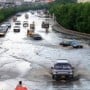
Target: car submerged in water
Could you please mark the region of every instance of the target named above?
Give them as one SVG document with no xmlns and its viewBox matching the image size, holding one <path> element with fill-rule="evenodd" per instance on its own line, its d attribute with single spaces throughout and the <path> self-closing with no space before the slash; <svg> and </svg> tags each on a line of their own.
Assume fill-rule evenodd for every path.
<svg viewBox="0 0 90 90">
<path fill-rule="evenodd" d="M 64 46 L 62 47 L 70 46 L 71 41 L 63 41 L 59 43 L 61 44 L 60 45 Z"/>
<path fill-rule="evenodd" d="M 5 36 L 5 35 L 8 30 L 8 26 L 6 24 L 2 24 L 0 27 L 0 36 Z"/>
<path fill-rule="evenodd" d="M 66 60 L 60 60 L 56 62 L 52 68 L 51 66 L 52 74 L 52 78 L 57 81 L 62 80 L 67 80 L 68 81 L 69 80 L 70 81 L 79 79 L 79 75 L 75 76 L 74 73 L 74 67 L 72 67 L 72 65 Z"/>
<path fill-rule="evenodd" d="M 78 41 L 72 41 L 70 45 L 74 48 L 83 48 L 83 44 L 82 46 Z"/>
<path fill-rule="evenodd" d="M 81 43 L 76 40 L 72 40 L 74 41 L 63 41 L 59 44 L 62 45 L 63 47 L 72 46 L 74 48 L 83 48 L 83 44 L 82 46 Z"/>
<path fill-rule="evenodd" d="M 33 34 L 32 38 L 35 40 L 42 40 L 42 37 L 38 34 Z"/>
</svg>

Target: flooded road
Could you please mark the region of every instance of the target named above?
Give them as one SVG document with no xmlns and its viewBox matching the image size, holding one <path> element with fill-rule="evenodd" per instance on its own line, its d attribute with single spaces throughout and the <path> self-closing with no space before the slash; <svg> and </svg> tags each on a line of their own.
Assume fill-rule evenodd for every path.
<svg viewBox="0 0 90 90">
<path fill-rule="evenodd" d="M 73 36 L 63 34 L 52 31 L 52 27 L 53 23 L 54 23 L 52 19 L 48 19 L 48 20 L 50 24 L 49 33 L 45 33 L 45 30 L 41 28 L 41 22 L 47 19 L 38 17 L 36 13 L 33 16 L 30 12 L 26 12 L 29 14 L 29 20 L 25 19 L 25 13 L 22 13 L 22 16 L 17 18 L 19 22 L 20 20 L 21 22 L 21 26 L 20 24 L 21 29 L 20 33 L 17 33 L 13 32 L 13 28 L 15 25 L 11 18 L 10 21 L 12 24 L 12 25 L 11 29 L 9 29 L 5 37 L 0 38 L 0 86 L 0 90 L 15 90 L 15 88 L 19 80 L 22 80 L 24 85 L 26 85 L 29 89 L 27 90 L 90 90 L 90 48 L 89 43 L 90 45 L 90 40 L 84 40 L 84 39 Z M 69 60 L 72 65 L 76 68 L 76 73 L 80 74 L 80 80 L 72 82 L 67 83 L 63 83 L 55 82 L 52 78 L 51 71 L 51 67 L 54 63 L 56 61 L 60 59 L 65 59 Z M 23 21 L 28 21 L 30 25 L 34 20 L 36 25 L 35 30 L 35 32 L 40 34 L 43 38 L 44 39 L 40 41 L 36 41 L 27 36 L 27 29 L 29 29 L 29 26 L 28 28 L 24 28 L 23 25 Z M 76 39 L 82 43 L 84 47 L 83 49 L 74 49 L 71 47 L 63 47 L 59 45 L 60 42 L 65 39 L 69 40 L 74 39 Z"/>
</svg>

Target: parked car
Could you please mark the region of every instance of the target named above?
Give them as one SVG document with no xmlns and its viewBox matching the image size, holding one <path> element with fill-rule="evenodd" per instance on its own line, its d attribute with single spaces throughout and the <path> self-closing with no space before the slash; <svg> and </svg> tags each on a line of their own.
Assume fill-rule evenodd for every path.
<svg viewBox="0 0 90 90">
<path fill-rule="evenodd" d="M 14 29 L 13 27 L 14 32 L 20 32 L 20 26 L 14 26 Z"/>
<path fill-rule="evenodd" d="M 21 22 L 19 21 L 17 21 L 16 20 L 15 25 L 21 25 Z"/>
<path fill-rule="evenodd" d="M 1 27 L 0 25 L 0 36 L 5 36 L 6 33 L 8 29 L 8 26 L 6 26 L 2 25 Z"/>
<path fill-rule="evenodd" d="M 23 27 L 28 27 L 29 26 L 28 21 L 24 21 L 23 23 Z"/>
<path fill-rule="evenodd" d="M 11 28 L 11 23 L 9 22 L 5 22 L 5 24 L 9 27 L 7 28 Z"/>
<path fill-rule="evenodd" d="M 60 60 L 56 62 L 52 68 L 51 66 L 52 74 L 52 78 L 55 80 L 72 80 L 74 77 L 74 69 L 70 63 L 66 60 Z"/>
<path fill-rule="evenodd" d="M 82 46 L 78 41 L 72 41 L 70 45 L 74 48 L 83 48 L 83 44 Z"/>
</svg>

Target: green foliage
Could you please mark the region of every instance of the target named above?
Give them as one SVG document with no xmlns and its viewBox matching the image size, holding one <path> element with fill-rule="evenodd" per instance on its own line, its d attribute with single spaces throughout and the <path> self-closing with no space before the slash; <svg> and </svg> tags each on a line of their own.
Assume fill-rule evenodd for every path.
<svg viewBox="0 0 90 90">
<path fill-rule="evenodd" d="M 57 22 L 63 26 L 69 29 L 81 32 L 88 33 L 90 34 L 90 29 L 89 31 L 90 27 L 90 3 L 81 3 L 77 4 L 73 3 L 75 4 L 70 4 L 56 5 L 52 6 L 50 10 L 50 13 L 54 13 L 56 17 Z"/>
<path fill-rule="evenodd" d="M 9 8 L 5 8 L 0 10 L 0 23 L 9 17 L 19 12 L 27 11 L 28 10 L 32 10 L 43 9 L 47 9 L 48 8 L 48 4 L 41 5 L 39 4 L 35 5 L 37 4 L 33 4 L 29 6 L 24 6 L 26 5 L 17 7 Z"/>
</svg>

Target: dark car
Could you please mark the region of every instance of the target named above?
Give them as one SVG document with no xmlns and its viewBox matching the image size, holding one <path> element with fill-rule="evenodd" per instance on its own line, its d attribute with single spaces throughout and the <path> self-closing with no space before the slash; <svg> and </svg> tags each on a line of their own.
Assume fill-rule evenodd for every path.
<svg viewBox="0 0 90 90">
<path fill-rule="evenodd" d="M 67 60 L 59 60 L 61 61 L 57 61 L 54 65 L 55 66 L 51 67 L 52 73 L 52 78 L 55 80 L 72 80 L 74 77 L 74 70 L 72 69 L 74 69 L 71 65 Z"/>
<path fill-rule="evenodd" d="M 9 26 L 4 25 L 0 26 L 0 36 L 5 36 L 6 33 L 8 29 L 8 27 Z"/>
<path fill-rule="evenodd" d="M 48 22 L 44 22 L 43 20 L 41 27 L 44 28 L 49 28 L 49 23 Z"/>
<path fill-rule="evenodd" d="M 33 34 L 32 37 L 34 40 L 42 40 L 42 37 L 38 34 Z"/>
<path fill-rule="evenodd" d="M 14 29 L 13 27 L 14 32 L 20 32 L 20 26 L 14 26 Z"/>
<path fill-rule="evenodd" d="M 70 45 L 74 48 L 83 48 L 83 44 L 82 46 L 78 41 L 72 41 Z"/>
<path fill-rule="evenodd" d="M 63 47 L 70 46 L 71 45 L 71 41 L 63 41 L 59 44 L 63 46 L 65 46 Z"/>
</svg>

